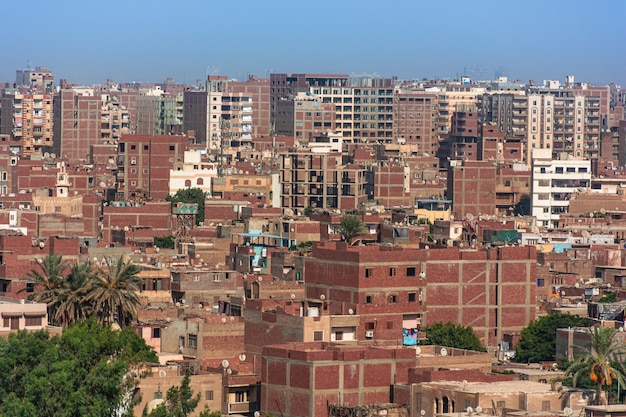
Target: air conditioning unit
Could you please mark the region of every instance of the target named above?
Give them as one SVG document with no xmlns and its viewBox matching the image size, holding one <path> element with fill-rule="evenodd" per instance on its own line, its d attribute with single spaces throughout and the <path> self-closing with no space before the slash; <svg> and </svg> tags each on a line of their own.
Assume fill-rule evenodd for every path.
<svg viewBox="0 0 626 417">
<path fill-rule="evenodd" d="M 366 331 L 365 333 L 365 337 L 368 338 L 373 338 L 374 334 L 374 331 L 369 330 L 371 331 Z"/>
</svg>

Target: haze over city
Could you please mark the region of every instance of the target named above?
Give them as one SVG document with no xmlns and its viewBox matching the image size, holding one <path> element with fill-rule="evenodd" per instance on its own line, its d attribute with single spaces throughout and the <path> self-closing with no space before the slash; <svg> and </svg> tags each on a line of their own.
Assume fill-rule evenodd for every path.
<svg viewBox="0 0 626 417">
<path fill-rule="evenodd" d="M 592 84 L 625 83 L 626 56 L 621 49 L 625 37 L 624 28 L 611 18 L 626 15 L 626 3 L 622 1 L 516 1 L 503 3 L 491 0 L 471 3 L 451 0 L 432 2 L 393 1 L 340 2 L 324 0 L 315 3 L 286 1 L 261 1 L 215 2 L 195 1 L 173 2 L 163 0 L 132 2 L 116 0 L 104 3 L 69 0 L 53 4 L 42 0 L 29 1 L 29 11 L 39 10 L 46 24 L 24 24 L 24 4 L 5 0 L 0 6 L 0 14 L 3 18 L 0 35 L 14 44 L 5 43 L 0 62 L 0 80 L 12 80 L 17 67 L 44 65 L 72 83 L 100 83 L 106 80 L 159 82 L 170 76 L 177 82 L 192 83 L 212 73 L 242 79 L 253 73 L 265 78 L 270 72 L 344 73 L 375 74 L 385 77 L 397 76 L 401 79 L 455 78 L 471 67 L 490 80 L 497 71 L 514 80 L 562 79 L 567 73 Z"/>
</svg>

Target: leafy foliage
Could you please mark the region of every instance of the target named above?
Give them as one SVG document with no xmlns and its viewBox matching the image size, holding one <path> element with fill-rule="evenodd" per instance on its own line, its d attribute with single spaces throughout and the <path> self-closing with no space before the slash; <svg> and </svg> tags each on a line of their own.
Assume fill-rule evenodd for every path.
<svg viewBox="0 0 626 417">
<path fill-rule="evenodd" d="M 188 371 L 182 381 L 180 386 L 173 386 L 168 389 L 166 396 L 166 400 L 153 409 L 149 414 L 146 408 L 143 410 L 142 417 L 187 417 L 196 409 L 200 400 L 200 393 L 194 395 L 190 385 L 191 379 Z M 221 417 L 221 412 L 213 412 L 206 409 L 199 414 L 200 417 Z"/>
<path fill-rule="evenodd" d="M 199 188 L 187 188 L 185 189 L 180 189 L 172 196 L 167 196 L 166 200 L 171 202 L 173 206 L 176 202 L 191 203 L 198 203 L 198 209 L 196 217 L 196 225 L 204 221 L 204 217 L 205 201 L 207 197 L 208 193 L 203 191 Z"/>
<path fill-rule="evenodd" d="M 556 361 L 556 333 L 557 329 L 562 328 L 587 326 L 587 319 L 581 317 L 576 315 L 562 314 L 552 314 L 542 317 L 531 323 L 522 330 L 520 342 L 516 346 L 516 355 L 515 360 L 518 362 L 531 362 L 552 361 Z"/>
<path fill-rule="evenodd" d="M 163 237 L 154 237 L 154 246 L 159 248 L 174 249 L 175 247 L 175 238 L 172 236 L 167 236 Z"/>
<path fill-rule="evenodd" d="M 531 207 L 531 199 L 529 195 L 526 194 L 521 196 L 520 201 L 515 205 L 513 213 L 515 215 L 519 215 L 524 216 L 531 215 L 532 212 Z"/>
<path fill-rule="evenodd" d="M 62 335 L 51 337 L 47 331 L 13 333 L 6 339 L 0 339 L 0 416 L 109 417 L 118 411 L 123 416 L 132 416 L 132 410 L 119 408 L 127 394 L 136 386 L 137 380 L 128 372 L 143 363 L 157 361 L 156 355 L 130 327 L 117 332 L 108 327 L 102 327 L 93 319 L 88 321 L 74 324 L 66 329 Z"/>
<path fill-rule="evenodd" d="M 599 303 L 615 303 L 617 300 L 617 294 L 614 290 L 613 292 L 608 293 L 601 297 L 596 301 Z"/>
<path fill-rule="evenodd" d="M 63 326 L 95 316 L 103 324 L 113 324 L 116 320 L 120 326 L 127 326 L 136 318 L 139 301 L 137 294 L 140 284 L 140 280 L 137 275 L 141 270 L 141 266 L 120 259 L 116 261 L 111 259 L 106 260 L 106 265 L 94 271 L 88 263 L 80 263 L 68 266 L 60 255 L 51 255 L 44 258 L 37 269 L 28 274 L 28 280 L 35 283 L 35 292 L 29 294 L 27 298 L 34 301 L 47 303 L 49 316 L 52 323 Z"/>
<path fill-rule="evenodd" d="M 613 381 L 617 381 L 621 386 L 625 386 L 625 374 L 623 365 L 621 361 L 622 356 L 626 353 L 626 346 L 622 340 L 617 335 L 617 331 L 615 328 L 603 327 L 594 327 L 588 330 L 591 341 L 591 347 L 585 349 L 585 353 L 577 357 L 575 361 L 567 368 L 566 374 L 573 376 L 572 384 L 576 386 L 580 379 L 587 376 L 596 386 L 596 402 L 599 404 L 604 401 L 600 395 L 603 387 L 612 385 Z"/>
<path fill-rule="evenodd" d="M 353 215 L 346 215 L 341 221 L 336 231 L 350 244 L 355 237 L 362 234 L 368 233 L 368 230 L 362 220 L 360 220 L 357 216 Z"/>
<path fill-rule="evenodd" d="M 486 348 L 482 344 L 470 326 L 465 327 L 449 322 L 445 324 L 439 322 L 425 328 L 427 340 L 424 344 L 429 345 L 435 345 L 485 352 Z"/>
</svg>

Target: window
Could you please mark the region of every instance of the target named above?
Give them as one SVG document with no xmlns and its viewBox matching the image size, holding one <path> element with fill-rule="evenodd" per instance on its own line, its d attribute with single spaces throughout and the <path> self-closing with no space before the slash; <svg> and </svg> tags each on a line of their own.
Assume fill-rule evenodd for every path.
<svg viewBox="0 0 626 417">
<path fill-rule="evenodd" d="M 212 390 L 208 390 L 206 391 L 205 392 L 205 401 L 212 401 L 214 398 L 214 392 Z"/>
<path fill-rule="evenodd" d="M 149 146 L 148 145 L 144 145 L 143 148 L 144 150 L 148 150 L 149 148 Z"/>
<path fill-rule="evenodd" d="M 550 411 L 550 401 L 542 401 L 542 411 Z"/>
<path fill-rule="evenodd" d="M 323 333 L 325 333 L 321 330 L 317 330 L 313 332 L 313 340 L 316 341 L 323 341 L 324 339 Z"/>
<path fill-rule="evenodd" d="M 365 271 L 365 277 L 368 278 L 373 276 L 373 269 L 371 268 L 366 268 Z"/>
<path fill-rule="evenodd" d="M 566 170 L 566 172 L 571 173 L 576 172 L 576 171 L 575 167 L 567 167 Z"/>
<path fill-rule="evenodd" d="M 371 321 L 365 323 L 365 329 L 368 330 L 374 330 L 375 328 L 375 322 Z"/>
<path fill-rule="evenodd" d="M 188 347 L 193 349 L 197 348 L 197 335 L 193 334 L 188 334 Z"/>
<path fill-rule="evenodd" d="M 29 327 L 32 326 L 41 326 L 42 324 L 42 316 L 32 317 L 27 317 L 29 316 L 25 317 L 25 326 Z"/>
<path fill-rule="evenodd" d="M 546 169 L 545 167 L 541 167 L 540 169 L 540 173 L 546 173 Z"/>
<path fill-rule="evenodd" d="M 390 295 L 388 299 L 390 304 L 397 303 L 398 297 L 397 295 Z"/>
<path fill-rule="evenodd" d="M 505 401 L 497 401 L 496 406 L 496 408 L 504 408 L 506 405 Z"/>
<path fill-rule="evenodd" d="M 416 268 L 414 267 L 407 267 L 406 275 L 409 276 L 416 276 Z"/>
<path fill-rule="evenodd" d="M 561 174 L 565 172 L 564 171 L 563 167 L 557 167 L 556 166 L 555 171 L 557 174 Z"/>
<path fill-rule="evenodd" d="M 371 304 L 372 302 L 372 296 L 370 295 L 366 295 L 365 298 L 365 304 Z"/>
<path fill-rule="evenodd" d="M 32 293 L 34 292 L 34 288 L 35 284 L 33 283 L 27 283 L 26 286 L 26 292 L 28 293 Z"/>
<path fill-rule="evenodd" d="M 387 320 L 386 325 L 387 330 L 392 330 L 394 327 L 394 322 L 392 321 L 388 321 Z"/>
<path fill-rule="evenodd" d="M 343 340 L 343 331 L 336 331 L 335 334 L 335 339 L 336 341 L 340 341 Z"/>
<path fill-rule="evenodd" d="M 169 148 L 170 151 L 174 151 L 175 149 L 175 145 L 170 145 Z"/>
<path fill-rule="evenodd" d="M 136 150 L 136 145 L 131 145 L 130 149 L 132 150 Z"/>
<path fill-rule="evenodd" d="M 578 170 L 578 172 L 580 172 L 584 173 L 588 172 L 588 169 L 585 167 L 580 167 Z"/>
<path fill-rule="evenodd" d="M 408 294 L 408 301 L 411 302 L 416 302 L 416 293 L 414 292 Z"/>
<path fill-rule="evenodd" d="M 395 267 L 391 267 L 389 270 L 389 276 L 396 276 L 397 269 Z"/>
<path fill-rule="evenodd" d="M 152 338 L 160 338 L 161 336 L 161 328 L 157 327 L 153 328 L 152 329 Z"/>
</svg>

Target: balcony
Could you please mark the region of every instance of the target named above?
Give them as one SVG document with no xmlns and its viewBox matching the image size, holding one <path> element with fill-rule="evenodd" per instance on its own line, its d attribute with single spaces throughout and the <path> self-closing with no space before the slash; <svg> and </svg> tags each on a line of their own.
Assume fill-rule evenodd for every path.
<svg viewBox="0 0 626 417">
<path fill-rule="evenodd" d="M 256 402 L 238 402 L 234 403 L 228 403 L 228 414 L 234 414 L 251 413 L 259 409 L 259 404 Z"/>
</svg>

